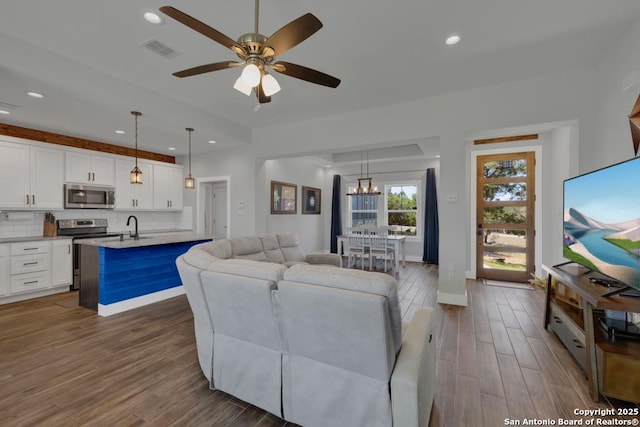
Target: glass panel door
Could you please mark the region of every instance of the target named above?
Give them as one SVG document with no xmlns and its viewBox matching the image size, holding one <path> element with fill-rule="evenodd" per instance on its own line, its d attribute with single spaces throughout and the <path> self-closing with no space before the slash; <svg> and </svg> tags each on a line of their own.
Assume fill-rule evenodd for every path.
<svg viewBox="0 0 640 427">
<path fill-rule="evenodd" d="M 476 262 L 476 276 L 480 278 L 503 281 L 526 282 L 533 271 L 535 263 L 533 258 L 535 229 L 534 207 L 535 197 L 534 182 L 535 160 L 533 152 L 478 156 L 477 163 Z"/>
</svg>

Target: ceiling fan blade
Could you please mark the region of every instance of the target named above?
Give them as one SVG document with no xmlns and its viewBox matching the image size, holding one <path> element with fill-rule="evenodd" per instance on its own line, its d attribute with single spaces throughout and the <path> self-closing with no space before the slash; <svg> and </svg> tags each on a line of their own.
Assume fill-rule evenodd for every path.
<svg viewBox="0 0 640 427">
<path fill-rule="evenodd" d="M 243 51 L 236 41 L 215 29 L 183 12 L 170 6 L 163 6 L 158 10 L 169 16 L 192 29 L 230 49 L 236 51 L 238 50 Z"/>
<path fill-rule="evenodd" d="M 254 88 L 255 93 L 258 100 L 260 104 L 268 103 L 271 102 L 271 97 L 265 95 L 264 91 L 263 90 L 261 82 L 259 85 Z"/>
<path fill-rule="evenodd" d="M 243 64 L 240 62 L 228 61 L 219 62 L 203 65 L 187 69 L 177 72 L 173 73 L 174 76 L 182 78 L 206 73 L 220 70 L 230 68 L 241 65 Z"/>
<path fill-rule="evenodd" d="M 341 83 L 340 79 L 338 79 L 322 72 L 299 65 L 283 61 L 279 61 L 271 65 L 274 70 L 280 73 L 296 78 L 317 84 L 333 88 L 335 88 Z"/>
<path fill-rule="evenodd" d="M 268 38 L 263 45 L 272 48 L 275 52 L 274 56 L 280 55 L 305 40 L 319 30 L 323 25 L 313 14 L 307 13 L 282 27 Z"/>
</svg>

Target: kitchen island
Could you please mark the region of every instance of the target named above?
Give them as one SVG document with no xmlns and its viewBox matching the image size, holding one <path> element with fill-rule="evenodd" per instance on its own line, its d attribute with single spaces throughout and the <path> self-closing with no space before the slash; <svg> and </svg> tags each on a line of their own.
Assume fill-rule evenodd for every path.
<svg viewBox="0 0 640 427">
<path fill-rule="evenodd" d="M 195 244 L 211 241 L 211 237 L 189 232 L 149 234 L 140 235 L 139 239 L 115 237 L 80 239 L 73 242 L 80 245 L 80 291 L 79 302 L 81 306 L 96 310 L 101 317 L 111 315 L 183 294 L 184 290 L 175 263 L 175 259 Z"/>
</svg>

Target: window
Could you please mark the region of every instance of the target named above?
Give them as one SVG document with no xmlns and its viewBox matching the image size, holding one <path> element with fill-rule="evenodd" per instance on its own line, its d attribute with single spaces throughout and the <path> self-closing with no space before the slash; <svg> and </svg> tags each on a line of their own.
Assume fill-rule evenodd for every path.
<svg viewBox="0 0 640 427">
<path fill-rule="evenodd" d="M 420 181 L 411 181 L 391 182 L 387 183 L 379 182 L 380 187 L 385 189 L 380 196 L 369 195 L 347 196 L 347 205 L 346 226 L 372 228 L 385 225 L 394 226 L 390 232 L 397 234 L 401 234 L 411 238 L 420 239 L 422 227 L 421 222 L 422 212 L 420 192 Z M 347 192 L 354 192 L 357 184 L 348 184 Z"/>
<path fill-rule="evenodd" d="M 350 213 L 349 219 L 351 227 L 376 227 L 378 224 L 378 196 L 368 195 L 359 195 L 355 196 L 348 196 L 349 201 Z M 351 192 L 355 191 L 355 186 L 350 186 L 347 192 Z"/>
<path fill-rule="evenodd" d="M 387 216 L 387 225 L 391 226 L 395 226 L 396 234 L 401 234 L 407 236 L 417 236 L 418 196 L 418 188 L 417 184 L 410 184 L 396 185 L 392 184 L 385 186 L 385 193 Z"/>
</svg>

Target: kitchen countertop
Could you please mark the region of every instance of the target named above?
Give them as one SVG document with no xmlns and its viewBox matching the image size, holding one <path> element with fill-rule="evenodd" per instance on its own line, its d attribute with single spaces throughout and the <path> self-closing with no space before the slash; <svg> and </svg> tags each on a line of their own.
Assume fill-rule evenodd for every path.
<svg viewBox="0 0 640 427">
<path fill-rule="evenodd" d="M 56 240 L 67 239 L 71 239 L 71 236 L 56 236 L 52 237 L 36 236 L 31 236 L 27 237 L 18 237 L 4 238 L 0 238 L 0 244 L 7 243 L 17 243 L 24 242 L 41 241 Z"/>
<path fill-rule="evenodd" d="M 119 237 L 108 237 L 80 239 L 73 241 L 78 244 L 103 247 L 117 249 L 135 248 L 140 247 L 160 245 L 187 242 L 201 240 L 212 240 L 212 236 L 190 232 L 162 232 L 164 233 L 140 234 L 139 240 L 134 240 L 125 234 L 123 242 Z"/>
</svg>

